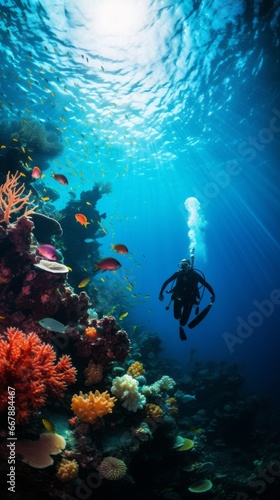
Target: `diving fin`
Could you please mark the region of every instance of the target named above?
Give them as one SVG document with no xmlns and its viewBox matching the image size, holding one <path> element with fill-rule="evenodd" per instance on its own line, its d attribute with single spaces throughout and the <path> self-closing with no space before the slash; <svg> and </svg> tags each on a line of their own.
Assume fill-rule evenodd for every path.
<svg viewBox="0 0 280 500">
<path fill-rule="evenodd" d="M 205 317 L 207 315 L 211 308 L 212 307 L 212 303 L 210 303 L 207 307 L 200 312 L 200 314 L 199 314 L 189 323 L 188 327 L 191 329 L 198 325 Z"/>
<path fill-rule="evenodd" d="M 179 332 L 180 340 L 182 341 L 187 340 L 187 337 L 184 330 L 182 326 L 179 327 Z"/>
</svg>

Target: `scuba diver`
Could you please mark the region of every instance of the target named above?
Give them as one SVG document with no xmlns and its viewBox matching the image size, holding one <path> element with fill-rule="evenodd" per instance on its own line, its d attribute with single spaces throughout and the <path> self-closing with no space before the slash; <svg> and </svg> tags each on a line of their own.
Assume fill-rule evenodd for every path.
<svg viewBox="0 0 280 500">
<path fill-rule="evenodd" d="M 179 271 L 175 272 L 172 276 L 163 283 L 159 295 L 159 300 L 163 302 L 164 298 L 163 292 L 169 283 L 174 282 L 174 285 L 166 292 L 172 294 L 170 301 L 174 300 L 174 318 L 179 320 L 179 334 L 181 340 L 187 340 L 187 338 L 183 328 L 188 322 L 193 306 L 196 306 L 195 312 L 196 316 L 187 327 L 192 328 L 202 321 L 211 308 L 212 305 L 215 300 L 215 294 L 210 284 L 207 283 L 202 272 L 193 268 L 194 256 L 192 256 L 192 265 L 190 260 L 184 259 L 179 263 Z M 206 287 L 211 296 L 209 305 L 199 313 L 199 305 L 203 296 Z M 165 310 L 169 310 L 170 305 L 168 305 Z M 200 293 L 200 289 L 202 289 L 202 293 Z"/>
</svg>

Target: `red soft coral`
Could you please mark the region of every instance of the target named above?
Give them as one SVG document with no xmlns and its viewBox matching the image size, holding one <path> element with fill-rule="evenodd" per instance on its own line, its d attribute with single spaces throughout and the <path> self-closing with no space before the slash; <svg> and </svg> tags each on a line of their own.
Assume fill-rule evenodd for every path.
<svg viewBox="0 0 280 500">
<path fill-rule="evenodd" d="M 63 355 L 56 364 L 56 355 L 51 345 L 46 344 L 42 342 L 36 333 L 31 333 L 27 336 L 21 331 L 13 327 L 8 329 L 5 335 L 0 336 L 0 412 L 7 410 L 8 406 L 8 387 L 15 389 L 15 411 L 16 423 L 21 423 L 27 421 L 31 415 L 45 404 L 48 397 L 52 397 L 61 398 L 66 390 L 69 383 L 75 382 L 76 376 L 76 370 L 71 364 L 71 358 L 67 355 Z"/>
</svg>

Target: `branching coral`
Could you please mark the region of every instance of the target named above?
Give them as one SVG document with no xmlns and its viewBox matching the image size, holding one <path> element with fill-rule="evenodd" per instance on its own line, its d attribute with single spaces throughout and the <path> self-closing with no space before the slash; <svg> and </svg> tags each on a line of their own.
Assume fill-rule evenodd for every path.
<svg viewBox="0 0 280 500">
<path fill-rule="evenodd" d="M 112 413 L 112 409 L 115 404 L 116 398 L 110 396 L 107 390 L 101 394 L 97 389 L 94 394 L 91 390 L 89 394 L 83 394 L 81 390 L 78 396 L 76 393 L 72 398 L 71 408 L 75 415 L 79 417 L 83 422 L 93 423 L 98 417 L 102 417 L 108 413 Z"/>
<path fill-rule="evenodd" d="M 8 387 L 13 388 L 16 395 L 16 422 L 21 423 L 26 422 L 32 414 L 44 405 L 49 397 L 61 398 L 67 388 L 68 384 L 73 383 L 76 378 L 76 370 L 71 364 L 71 358 L 67 355 L 63 355 L 56 364 L 56 355 L 51 345 L 46 344 L 42 342 L 36 333 L 31 333 L 27 336 L 21 331 L 15 328 L 8 328 L 5 335 L 0 336 L 0 412 L 5 411 L 8 406 Z"/>
<path fill-rule="evenodd" d="M 12 213 L 18 212 L 24 208 L 24 215 L 29 218 L 38 206 L 33 206 L 32 208 L 28 208 L 28 205 L 32 204 L 32 201 L 30 201 L 31 191 L 29 191 L 24 197 L 25 185 L 19 183 L 20 174 L 18 172 L 11 176 L 9 171 L 6 177 L 6 181 L 0 188 L 0 222 L 9 223 L 9 220 Z"/>
<path fill-rule="evenodd" d="M 161 393 L 167 392 L 171 390 L 175 387 L 176 383 L 171 377 L 165 375 L 161 377 L 161 379 L 155 382 L 149 386 L 146 386 L 146 385 L 142 387 L 142 392 L 146 397 L 151 396 L 155 396 Z"/>
</svg>

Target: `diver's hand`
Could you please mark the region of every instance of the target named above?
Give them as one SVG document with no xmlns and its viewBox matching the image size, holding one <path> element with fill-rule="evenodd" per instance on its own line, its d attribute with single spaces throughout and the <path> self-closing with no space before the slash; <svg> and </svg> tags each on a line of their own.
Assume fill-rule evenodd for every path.
<svg viewBox="0 0 280 500">
<path fill-rule="evenodd" d="M 210 303 L 213 304 L 215 301 L 215 295 L 212 295 L 210 299 Z"/>
<path fill-rule="evenodd" d="M 159 300 L 162 302 L 164 299 L 164 295 L 161 293 L 159 296 Z"/>
</svg>

